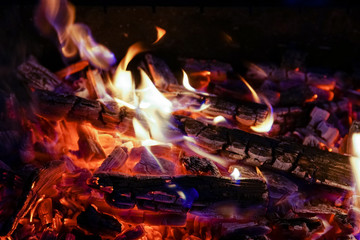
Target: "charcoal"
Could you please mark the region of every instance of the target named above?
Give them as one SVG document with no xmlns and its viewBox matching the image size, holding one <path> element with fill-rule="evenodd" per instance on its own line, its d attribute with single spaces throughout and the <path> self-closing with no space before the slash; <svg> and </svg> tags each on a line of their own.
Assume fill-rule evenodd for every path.
<svg viewBox="0 0 360 240">
<path fill-rule="evenodd" d="M 74 235 L 76 240 L 78 239 L 85 240 L 102 240 L 102 239 L 99 235 L 87 234 L 86 234 L 82 231 L 78 229 L 73 229 L 71 232 L 72 235 Z M 65 240 L 67 240 L 66 238 Z"/>
<path fill-rule="evenodd" d="M 138 226 L 131 228 L 127 230 L 121 234 L 116 237 L 115 240 L 133 240 L 138 239 L 144 235 L 145 233 L 145 232 L 144 228 L 140 225 L 138 225 Z"/>
<path fill-rule="evenodd" d="M 138 173 L 156 175 L 173 175 L 175 172 L 175 164 L 172 162 L 168 160 L 161 158 L 157 158 L 148 151 L 143 151 L 141 155 L 141 159 L 140 160 L 135 166 L 133 170 Z"/>
<path fill-rule="evenodd" d="M 195 156 L 191 156 L 189 157 L 181 157 L 180 161 L 187 171 L 192 174 L 201 175 L 206 175 L 221 176 L 219 169 L 216 166 L 213 162 L 208 160 L 205 158 L 200 158 Z"/>
<path fill-rule="evenodd" d="M 26 201 L 27 196 L 29 195 L 31 190 L 31 186 L 37 174 L 36 170 L 32 169 L 25 169 L 24 172 L 27 172 L 27 175 L 22 176 L 10 170 L 0 169 L 0 193 L 1 197 L 0 204 L 0 236 L 5 236 L 12 233 L 18 223 L 19 217 L 22 213 L 22 208 Z"/>
<path fill-rule="evenodd" d="M 165 89 L 167 88 L 169 84 L 177 84 L 177 80 L 172 72 L 169 68 L 167 64 L 161 59 L 155 56 L 150 54 L 146 54 L 145 57 L 146 63 L 151 75 L 154 82 L 156 86 L 160 88 Z"/>
<path fill-rule="evenodd" d="M 57 238 L 57 233 L 53 230 L 49 228 L 50 229 L 45 229 L 42 234 L 40 238 L 40 240 L 56 240 Z"/>
<path fill-rule="evenodd" d="M 49 191 L 60 179 L 65 170 L 65 167 L 63 163 L 59 161 L 54 161 L 44 168 L 40 170 L 32 170 L 32 175 L 27 179 L 21 189 L 22 193 L 18 197 L 18 201 L 13 201 L 15 205 L 11 210 L 13 211 L 12 214 L 7 216 L 4 213 L 3 217 L 6 217 L 6 220 L 0 222 L 4 223 L 0 228 L 0 236 L 11 234 L 16 228 L 19 223 L 20 219 L 34 206 L 41 196 L 46 195 Z M 27 170 L 29 175 L 31 171 Z M 9 197 L 8 200 L 12 200 Z"/>
<path fill-rule="evenodd" d="M 43 226 L 48 226 L 52 224 L 53 219 L 53 215 L 52 211 L 53 211 L 52 203 L 52 199 L 50 198 L 46 198 L 39 204 L 38 209 L 38 215 L 40 219 Z"/>
<path fill-rule="evenodd" d="M 121 232 L 122 226 L 114 217 L 109 215 L 98 212 L 92 205 L 88 206 L 84 212 L 80 213 L 80 214 L 77 218 L 77 222 L 80 227 L 94 234 L 113 236 Z"/>
<path fill-rule="evenodd" d="M 261 171 L 264 176 L 268 185 L 269 197 L 279 199 L 298 191 L 298 187 L 295 183 L 284 176 L 273 172 L 267 171 Z"/>
<path fill-rule="evenodd" d="M 269 227 L 263 226 L 251 226 L 249 227 L 241 227 L 237 229 L 232 229 L 231 231 L 227 231 L 224 235 L 219 238 L 222 240 L 239 239 L 244 240 L 251 239 L 255 240 L 256 239 L 268 239 L 266 236 L 270 231 Z"/>
<path fill-rule="evenodd" d="M 85 159 L 85 160 L 96 159 L 101 159 L 106 157 L 105 153 L 100 144 L 97 135 L 97 133 L 92 127 L 84 125 L 78 125 L 77 130 L 78 135 L 79 137 L 78 141 L 79 151 L 79 157 L 81 157 Z"/>
<path fill-rule="evenodd" d="M 128 158 L 128 155 L 126 151 L 120 146 L 116 146 L 109 156 L 105 159 L 97 171 L 109 171 L 118 169 L 122 167 L 125 163 Z"/>
<path fill-rule="evenodd" d="M 273 230 L 271 234 L 275 236 L 278 239 L 305 239 L 309 237 L 314 233 L 323 231 L 324 227 L 321 219 L 315 217 L 313 218 L 304 218 L 284 219 L 280 219 L 274 223 Z"/>
</svg>

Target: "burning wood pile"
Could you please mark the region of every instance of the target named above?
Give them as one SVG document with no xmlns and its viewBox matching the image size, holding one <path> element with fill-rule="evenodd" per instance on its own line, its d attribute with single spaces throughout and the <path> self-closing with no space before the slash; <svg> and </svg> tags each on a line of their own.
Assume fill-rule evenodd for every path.
<svg viewBox="0 0 360 240">
<path fill-rule="evenodd" d="M 195 239 L 357 239 L 359 232 L 359 203 L 356 184 L 359 173 L 360 154 L 358 150 L 360 126 L 357 117 L 356 91 L 348 91 L 343 78 L 266 65 L 249 64 L 247 73 L 243 77 L 235 73 L 230 64 L 192 59 L 180 59 L 184 69 L 182 79 L 177 79 L 165 61 L 139 43 L 133 44 L 118 65 L 112 53 L 105 47 L 95 42 L 86 26 L 74 22 L 74 8 L 65 1 L 44 1 L 40 4 L 37 15 L 56 30 L 64 59 L 72 62 L 78 55 L 82 59 L 55 73 L 51 72 L 32 57 L 18 67 L 18 75 L 28 88 L 31 98 L 30 106 L 21 106 L 13 93 L 3 93 L 1 97 L 4 110 L 1 116 L 3 129 L 0 134 L 2 140 L 0 165 L 1 195 L 0 233 L 3 239 Z M 136 55 L 140 59 L 132 71 L 127 66 Z M 158 44 L 165 31 L 157 26 L 158 38 L 153 44 Z"/>
</svg>

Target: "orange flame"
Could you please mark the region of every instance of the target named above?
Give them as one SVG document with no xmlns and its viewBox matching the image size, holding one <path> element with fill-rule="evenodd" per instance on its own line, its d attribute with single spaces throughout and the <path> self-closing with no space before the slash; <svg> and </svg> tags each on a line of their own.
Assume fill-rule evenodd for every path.
<svg viewBox="0 0 360 240">
<path fill-rule="evenodd" d="M 166 33 L 166 30 L 163 29 L 157 26 L 155 26 L 155 27 L 157 31 L 157 39 L 152 43 L 154 44 L 158 43 L 163 37 Z"/>
<path fill-rule="evenodd" d="M 263 123 L 262 123 L 258 125 L 249 127 L 253 130 L 253 131 L 261 133 L 269 132 L 271 129 L 274 122 L 273 108 L 267 98 L 263 97 L 262 98 L 262 99 L 267 106 L 269 110 L 269 112 L 266 117 Z M 261 103 L 261 102 L 260 98 L 256 92 L 244 78 L 240 76 L 240 78 L 249 89 L 252 94 L 253 98 L 256 103 Z"/>
</svg>

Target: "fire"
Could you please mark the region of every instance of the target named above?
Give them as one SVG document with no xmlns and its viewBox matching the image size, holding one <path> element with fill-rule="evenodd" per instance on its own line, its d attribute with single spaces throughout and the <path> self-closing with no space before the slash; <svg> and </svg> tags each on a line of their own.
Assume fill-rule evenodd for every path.
<svg viewBox="0 0 360 240">
<path fill-rule="evenodd" d="M 190 84 L 188 76 L 184 70 L 182 70 L 183 74 L 183 86 L 189 91 L 193 92 L 207 96 L 211 95 L 205 92 L 199 91 L 192 87 Z M 207 71 L 206 73 L 208 73 Z"/>
<path fill-rule="evenodd" d="M 233 170 L 233 172 L 229 175 L 235 180 L 239 180 L 241 175 L 240 170 L 239 172 L 238 168 L 235 167 Z"/>
<path fill-rule="evenodd" d="M 50 23 L 57 33 L 59 42 L 63 55 L 68 58 L 74 57 L 78 53 L 82 59 L 87 60 L 94 66 L 101 69 L 109 69 L 116 61 L 113 53 L 103 45 L 97 43 L 92 36 L 90 30 L 85 24 L 75 23 L 75 7 L 65 0 L 41 0 L 38 11 L 45 15 L 46 20 Z"/>
<path fill-rule="evenodd" d="M 351 159 L 352 169 L 355 177 L 357 192 L 360 193 L 360 150 L 359 146 L 360 142 L 360 133 L 354 133 L 352 136 L 351 140 L 352 142 L 352 146 L 350 152 L 353 156 Z"/>
<path fill-rule="evenodd" d="M 273 108 L 272 107 L 270 103 L 266 97 L 262 97 L 262 99 L 267 106 L 269 110 L 269 112 L 266 117 L 263 123 L 253 126 L 250 127 L 253 131 L 261 133 L 265 133 L 270 131 L 274 122 Z M 261 103 L 261 102 L 260 98 L 256 92 L 244 78 L 240 76 L 240 78 L 249 89 L 252 94 L 253 98 L 256 103 Z"/>
<path fill-rule="evenodd" d="M 166 33 L 166 30 L 163 29 L 157 26 L 155 26 L 155 27 L 157 31 L 157 39 L 152 43 L 154 44 L 158 43 L 163 37 Z"/>
</svg>

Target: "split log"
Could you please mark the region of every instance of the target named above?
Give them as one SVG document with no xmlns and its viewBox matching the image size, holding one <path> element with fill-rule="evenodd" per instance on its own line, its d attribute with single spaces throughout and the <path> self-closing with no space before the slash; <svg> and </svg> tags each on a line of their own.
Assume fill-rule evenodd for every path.
<svg viewBox="0 0 360 240">
<path fill-rule="evenodd" d="M 218 127 L 204 124 L 196 120 L 184 117 L 181 121 L 183 125 L 179 127 L 184 130 L 188 135 L 193 136 L 196 140 L 198 145 L 208 150 L 220 152 L 233 159 L 248 165 L 259 166 L 265 166 L 268 168 L 288 172 L 308 181 L 346 189 L 351 189 L 352 183 L 352 175 L 350 162 L 348 156 L 325 151 L 311 147 L 283 142 L 270 138 L 249 133 L 236 129 L 229 129 L 222 127 Z"/>
<path fill-rule="evenodd" d="M 258 211 L 257 216 L 264 214 L 268 196 L 267 189 L 265 182 L 259 179 L 242 179 L 239 181 L 234 181 L 227 178 L 223 178 L 210 176 L 196 176 L 188 175 L 175 177 L 165 176 L 161 177 L 147 176 L 132 176 L 115 173 L 99 173 L 89 180 L 88 185 L 96 189 L 103 190 L 105 194 L 105 198 L 109 205 L 119 208 L 128 209 L 132 208 L 136 205 L 138 209 L 164 212 L 185 213 L 189 212 L 196 214 L 215 216 L 221 215 L 220 210 L 222 203 L 226 202 L 226 206 L 234 206 L 237 210 L 242 212 L 250 210 L 253 211 Z"/>
</svg>

